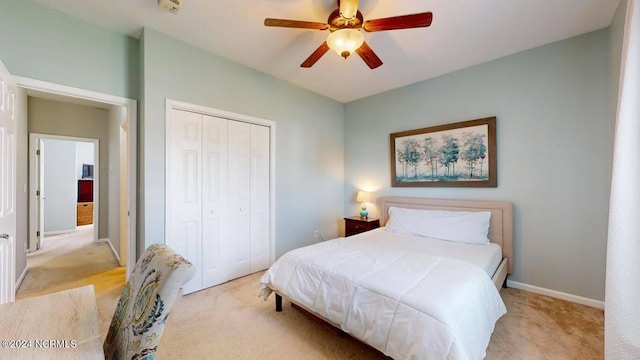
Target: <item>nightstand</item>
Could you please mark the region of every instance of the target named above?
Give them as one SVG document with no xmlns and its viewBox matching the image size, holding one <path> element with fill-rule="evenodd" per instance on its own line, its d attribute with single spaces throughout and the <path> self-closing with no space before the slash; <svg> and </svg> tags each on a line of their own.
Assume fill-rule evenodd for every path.
<svg viewBox="0 0 640 360">
<path fill-rule="evenodd" d="M 345 217 L 345 236 L 347 237 L 374 229 L 381 227 L 379 219 L 375 218 L 362 218 L 358 216 L 353 217 Z"/>
</svg>

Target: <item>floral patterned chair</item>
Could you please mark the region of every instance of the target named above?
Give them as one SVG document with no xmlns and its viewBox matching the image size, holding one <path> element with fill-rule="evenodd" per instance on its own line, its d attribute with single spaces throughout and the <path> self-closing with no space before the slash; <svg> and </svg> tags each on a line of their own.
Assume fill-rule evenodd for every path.
<svg viewBox="0 0 640 360">
<path fill-rule="evenodd" d="M 118 303 L 105 341 L 103 345 L 106 360 L 137 359 L 153 360 L 172 305 L 178 294 L 180 288 L 195 276 L 195 267 L 188 261 L 164 244 L 155 244 L 148 247 L 137 262 L 123 291 Z"/>
</svg>

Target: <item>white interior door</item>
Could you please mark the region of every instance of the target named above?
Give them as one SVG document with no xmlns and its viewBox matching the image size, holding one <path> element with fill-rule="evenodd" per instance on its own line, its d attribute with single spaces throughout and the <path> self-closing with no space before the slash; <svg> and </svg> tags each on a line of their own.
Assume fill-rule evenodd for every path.
<svg viewBox="0 0 640 360">
<path fill-rule="evenodd" d="M 42 235 L 47 236 L 53 234 L 67 233 L 76 230 L 77 224 L 77 197 L 76 152 L 76 142 L 63 139 L 44 139 L 44 146 L 45 151 L 40 154 L 46 153 L 46 158 L 40 157 L 44 164 L 44 184 L 46 198 L 44 202 L 44 231 Z"/>
<path fill-rule="evenodd" d="M 228 125 L 228 155 L 229 207 L 229 235 L 227 243 L 228 249 L 226 257 L 230 280 L 250 273 L 250 205 L 250 151 L 251 125 L 244 122 L 230 121 Z"/>
<path fill-rule="evenodd" d="M 0 304 L 15 301 L 15 262 L 16 212 L 16 141 L 15 104 L 15 83 L 3 64 L 0 61 Z"/>
<path fill-rule="evenodd" d="M 236 121 L 225 116 L 207 115 L 212 113 L 196 106 L 191 112 L 181 108 L 193 109 L 187 104 L 180 103 L 178 110 L 168 102 L 166 131 L 166 243 L 184 256 L 196 266 L 196 276 L 182 289 L 186 294 L 267 268 L 273 260 L 272 253 L 273 218 L 271 214 L 273 207 L 273 200 L 271 196 L 273 171 L 272 156 L 272 127 L 254 124 L 247 121 Z"/>
<path fill-rule="evenodd" d="M 170 120 L 167 125 L 167 152 L 166 203 L 166 244 L 172 248 L 191 262 L 197 269 L 194 278 L 182 288 L 185 294 L 202 289 L 202 207 L 201 176 L 202 172 L 201 115 L 195 113 L 177 110 L 171 110 Z"/>
<path fill-rule="evenodd" d="M 212 116 L 202 115 L 202 129 L 203 168 L 203 251 L 202 256 L 203 288 L 212 286 L 228 281 L 228 273 L 224 263 L 224 254 L 226 253 L 225 242 L 228 224 L 227 219 L 228 196 L 227 191 L 227 130 L 228 120 Z"/>
<path fill-rule="evenodd" d="M 266 269 L 270 264 L 269 234 L 270 218 L 270 131 L 268 127 L 257 125 L 251 125 L 251 144 L 250 155 L 251 159 L 250 182 L 250 196 L 251 212 L 250 216 L 251 230 L 251 238 L 250 247 L 251 251 L 250 270 L 251 273 Z"/>
</svg>

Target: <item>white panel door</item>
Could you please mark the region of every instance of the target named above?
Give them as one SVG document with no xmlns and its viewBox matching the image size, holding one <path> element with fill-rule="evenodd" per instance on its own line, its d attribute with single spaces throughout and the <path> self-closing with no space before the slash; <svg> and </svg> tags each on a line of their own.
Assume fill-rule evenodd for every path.
<svg viewBox="0 0 640 360">
<path fill-rule="evenodd" d="M 196 276 L 183 288 L 185 294 L 222 283 L 267 268 L 270 263 L 270 228 L 272 220 L 270 214 L 270 134 L 269 127 L 171 108 L 167 125 L 167 160 L 166 243 L 183 255 L 196 266 Z"/>
<path fill-rule="evenodd" d="M 202 255 L 203 289 L 212 286 L 228 281 L 228 276 L 227 270 L 224 264 L 225 242 L 227 238 L 227 213 L 228 203 L 227 180 L 227 128 L 228 120 L 210 116 L 202 115 L 202 122 L 203 178 L 202 176 L 203 194 L 203 237 L 202 241 L 203 251 Z"/>
<path fill-rule="evenodd" d="M 168 136 L 167 174 L 166 225 L 166 244 L 193 263 L 197 270 L 194 278 L 183 287 L 183 293 L 188 293 L 202 289 L 202 195 L 201 189 L 202 169 L 202 154 L 201 143 L 202 127 L 200 114 L 176 110 L 172 110 L 167 130 Z"/>
<path fill-rule="evenodd" d="M 15 298 L 15 260 L 16 220 L 16 134 L 15 111 L 15 87 L 12 77 L 0 61 L 0 304 L 13 302 Z"/>
<path fill-rule="evenodd" d="M 41 235 L 54 234 L 75 231 L 77 226 L 77 192 L 76 157 L 76 143 L 73 141 L 58 139 L 45 139 L 43 148 L 40 153 L 48 159 L 44 163 L 44 187 L 47 191 L 44 202 L 44 231 Z"/>
<path fill-rule="evenodd" d="M 226 243 L 228 252 L 226 257 L 229 274 L 229 280 L 249 274 L 251 269 L 250 262 L 250 207 L 251 203 L 250 184 L 250 150 L 251 124 L 229 120 L 228 127 L 228 171 L 229 205 L 229 235 Z"/>
<path fill-rule="evenodd" d="M 251 125 L 251 149 L 250 153 L 251 161 L 251 172 L 250 176 L 251 194 L 250 205 L 251 203 L 251 214 L 250 218 L 251 228 L 251 238 L 250 245 L 251 257 L 250 272 L 253 273 L 268 268 L 270 264 L 270 259 L 269 254 L 270 194 L 270 184 L 269 180 L 270 176 L 270 131 L 267 126 Z"/>
</svg>

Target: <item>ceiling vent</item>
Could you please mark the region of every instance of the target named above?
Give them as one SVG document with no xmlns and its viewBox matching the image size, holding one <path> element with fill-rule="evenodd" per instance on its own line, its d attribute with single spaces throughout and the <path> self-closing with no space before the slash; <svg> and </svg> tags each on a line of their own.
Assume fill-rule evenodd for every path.
<svg viewBox="0 0 640 360">
<path fill-rule="evenodd" d="M 179 10 L 181 7 L 182 0 L 158 0 L 158 6 L 173 14 L 177 14 Z"/>
</svg>

